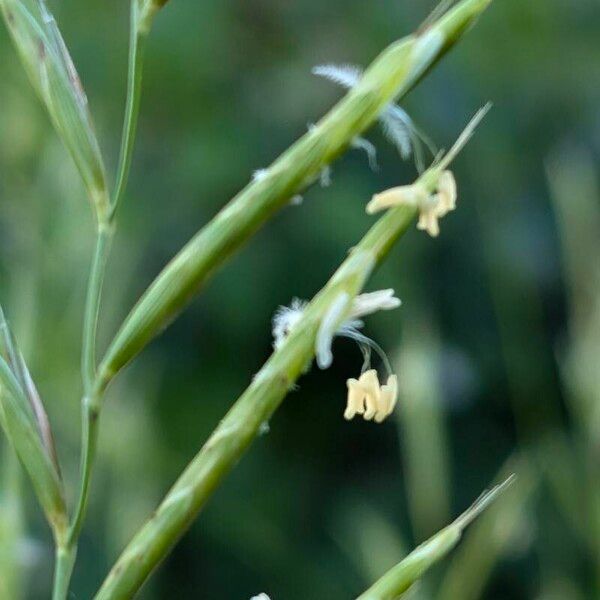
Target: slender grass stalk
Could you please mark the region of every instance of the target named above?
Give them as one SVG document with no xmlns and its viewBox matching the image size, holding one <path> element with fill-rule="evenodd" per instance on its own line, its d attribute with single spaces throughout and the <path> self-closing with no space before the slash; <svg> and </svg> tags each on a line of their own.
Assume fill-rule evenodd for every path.
<svg viewBox="0 0 600 600">
<path fill-rule="evenodd" d="M 81 471 L 78 498 L 71 524 L 66 548 L 57 551 L 57 574 L 60 569 L 68 571 L 62 578 L 57 577 L 56 581 L 59 585 L 66 578 L 66 588 L 59 587 L 59 593 L 68 590 L 68 583 L 76 552 L 76 545 L 86 514 L 93 467 L 97 448 L 99 407 L 100 399 L 96 391 L 96 351 L 98 322 L 104 277 L 116 226 L 116 212 L 124 196 L 131 167 L 141 98 L 144 49 L 149 27 L 140 28 L 138 0 L 131 0 L 127 96 L 116 182 L 110 210 L 104 222 L 99 223 L 96 244 L 89 282 L 86 303 L 83 332 L 82 355 L 82 374 L 85 392 L 82 402 L 82 436 Z"/>
<path fill-rule="evenodd" d="M 320 171 L 346 149 L 355 137 L 369 127 L 391 100 L 405 95 L 460 37 L 492 0 L 463 0 L 444 16 L 421 31 L 392 45 L 377 58 L 356 87 L 313 128 L 271 165 L 264 178 L 250 184 L 243 190 L 195 236 L 163 270 L 132 310 L 111 344 L 99 368 L 98 388 L 102 391 L 118 372 L 144 348 L 158 332 L 165 328 L 191 299 L 214 271 L 280 208 L 287 204 L 290 198 L 314 181 Z"/>
<path fill-rule="evenodd" d="M 417 582 L 425 572 L 447 555 L 459 542 L 466 527 L 490 505 L 515 479 L 511 477 L 488 492 L 484 493 L 476 503 L 449 526 L 439 532 L 417 548 L 395 567 L 389 571 L 370 588 L 356 599 L 358 600 L 397 600 Z"/>
<path fill-rule="evenodd" d="M 80 476 L 78 495 L 68 535 L 67 548 L 63 549 L 64 553 L 76 553 L 75 547 L 85 516 L 92 472 L 96 451 L 98 432 L 97 422 L 98 418 L 98 400 L 94 395 L 96 375 L 96 352 L 98 323 L 104 277 L 114 233 L 114 224 L 110 222 L 99 225 L 88 286 L 84 318 L 82 349 L 82 376 L 84 388 L 84 395 L 82 401 L 82 440 Z"/>
<path fill-rule="evenodd" d="M 97 405 L 90 399 L 86 396 L 84 399 L 82 407 L 82 449 L 80 471 L 81 471 L 77 504 L 74 512 L 69 532 L 69 545 L 75 544 L 79 535 L 84 520 L 87 507 L 92 473 L 96 453 L 98 434 L 98 414 Z"/>
<path fill-rule="evenodd" d="M 89 279 L 84 318 L 82 348 L 82 377 L 86 396 L 92 393 L 96 376 L 96 342 L 102 290 L 106 267 L 110 251 L 113 234 L 113 226 L 109 224 L 102 224 L 98 231 Z"/>
<path fill-rule="evenodd" d="M 74 547 L 68 544 L 57 546 L 55 552 L 55 565 L 53 586 L 52 593 L 52 600 L 63 600 L 67 598 L 69 588 L 70 580 L 74 565 L 76 556 L 76 551 Z"/>
<path fill-rule="evenodd" d="M 146 42 L 149 32 L 149 25 L 141 26 L 140 21 L 140 13 L 137 0 L 131 0 L 130 19 L 130 29 L 127 97 L 120 154 L 114 195 L 111 210 L 111 220 L 114 221 L 117 209 L 121 204 L 126 189 L 130 171 L 136 135 L 138 118 L 141 100 L 143 70 Z"/>
<path fill-rule="evenodd" d="M 305 310 L 301 320 L 294 328 L 282 346 L 274 352 L 169 492 L 153 516 L 136 535 L 124 551 L 97 594 L 96 600 L 118 600 L 132 597 L 188 527 L 222 480 L 228 474 L 274 412 L 313 359 L 316 338 L 321 321 L 342 292 L 353 298 L 360 292 L 377 264 L 385 258 L 395 242 L 406 230 L 416 215 L 416 208 L 400 207 L 389 212 L 375 224 Z"/>
</svg>

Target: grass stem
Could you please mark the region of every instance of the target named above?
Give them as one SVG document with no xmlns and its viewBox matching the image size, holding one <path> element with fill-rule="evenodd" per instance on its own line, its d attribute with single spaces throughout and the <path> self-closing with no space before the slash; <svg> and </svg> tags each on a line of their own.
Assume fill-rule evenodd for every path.
<svg viewBox="0 0 600 600">
<path fill-rule="evenodd" d="M 75 548 L 71 547 L 58 546 L 56 550 L 56 557 L 52 595 L 52 600 L 66 600 L 68 595 L 69 585 L 75 559 Z"/>
<path fill-rule="evenodd" d="M 81 471 L 77 501 L 65 546 L 57 548 L 54 600 L 62 600 L 66 595 L 76 554 L 77 543 L 86 514 L 97 445 L 100 396 L 97 385 L 96 358 L 97 333 L 104 277 L 115 231 L 116 212 L 124 196 L 131 166 L 140 104 L 144 49 L 147 32 L 140 32 L 138 26 L 138 12 L 136 0 L 131 0 L 130 39 L 127 96 L 120 153 L 115 188 L 110 211 L 104 223 L 100 221 L 89 281 L 84 319 L 82 351 L 82 375 L 84 386 L 84 395 L 82 403 L 82 432 Z"/>
<path fill-rule="evenodd" d="M 68 542 L 70 546 L 75 546 L 82 527 L 86 512 L 89 495 L 89 491 L 93 466 L 96 454 L 97 441 L 98 437 L 98 402 L 86 396 L 83 403 L 82 426 L 82 440 L 81 473 L 78 499 L 71 525 L 69 531 Z"/>
<path fill-rule="evenodd" d="M 101 225 L 98 232 L 90 274 L 84 317 L 82 351 L 82 375 L 85 394 L 89 395 L 94 386 L 96 375 L 96 340 L 103 282 L 113 235 L 113 228 L 108 225 Z"/>
<path fill-rule="evenodd" d="M 131 0 L 130 40 L 129 45 L 128 83 L 126 105 L 120 154 L 114 195 L 112 203 L 111 216 L 111 221 L 115 219 L 116 213 L 123 200 L 130 172 L 135 142 L 141 98 L 143 70 L 146 42 L 148 35 L 148 31 L 139 29 L 139 12 L 136 0 Z"/>
<path fill-rule="evenodd" d="M 69 531 L 68 542 L 70 547 L 75 545 L 85 516 L 98 432 L 97 422 L 98 418 L 98 400 L 94 393 L 96 374 L 96 360 L 95 356 L 98 320 L 100 308 L 102 287 L 114 229 L 110 226 L 100 227 L 98 235 L 92 264 L 87 296 L 83 330 L 82 371 L 84 386 L 84 396 L 82 402 L 82 433 L 81 472 L 77 503 Z"/>
</svg>

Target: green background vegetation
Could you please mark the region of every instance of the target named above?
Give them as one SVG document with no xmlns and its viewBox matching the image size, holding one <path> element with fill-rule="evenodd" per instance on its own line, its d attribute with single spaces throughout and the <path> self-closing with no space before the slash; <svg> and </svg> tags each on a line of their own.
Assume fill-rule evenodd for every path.
<svg viewBox="0 0 600 600">
<path fill-rule="evenodd" d="M 520 484 L 468 532 L 459 551 L 425 579 L 414 598 L 468 599 L 597 598 L 600 591 L 600 377 L 597 367 L 600 350 L 600 194 L 597 187 L 597 159 L 600 148 L 600 13 L 595 0 L 496 1 L 477 27 L 405 101 L 405 109 L 439 146 L 448 146 L 475 110 L 490 99 L 496 106 L 455 166 L 460 191 L 459 210 L 444 220 L 438 241 L 412 230 L 377 275 L 371 288 L 395 287 L 405 306 L 369 319 L 367 331 L 389 350 L 404 388 L 396 418 L 381 425 L 342 421 L 346 379 L 359 373 L 362 356 L 350 342 L 337 341 L 333 368 L 309 373 L 272 420 L 270 433 L 260 438 L 142 593 L 142 598 L 245 598 L 264 590 L 275 600 L 342 599 L 354 597 L 415 545 L 457 516 L 503 468 L 521 472 Z M 433 6 L 423 1 L 305 0 L 173 0 L 158 17 L 149 44 L 138 140 L 131 179 L 107 280 L 101 338 L 103 349 L 130 307 L 170 257 L 249 179 L 253 170 L 265 167 L 332 104 L 340 90 L 310 74 L 311 66 L 324 62 L 368 64 L 387 44 L 412 30 Z M 364 155 L 354 151 L 335 164 L 331 188 L 311 188 L 302 206 L 285 209 L 213 280 L 204 293 L 111 389 L 102 424 L 100 458 L 74 580 L 75 599 L 90 598 L 118 554 L 270 353 L 270 317 L 278 305 L 315 294 L 371 222 L 363 207 L 374 192 L 414 179 L 414 171 L 374 129 L 368 136 L 378 145 L 381 172 L 371 173 Z M 93 240 L 93 219 L 74 168 L 29 86 L 4 29 L 0 49 L 0 295 L 46 403 L 70 490 L 76 481 L 79 437 L 79 355 L 83 300 Z M 115 168 L 124 99 L 127 44 L 127 3 L 65 0 L 51 3 L 84 83 L 109 167 Z M 29 598 L 47 598 L 52 566 L 51 542 L 27 483 L 3 445 L 0 496 L 0 572 Z M 17 540 L 20 573 L 9 566 L 14 555 L 4 541 Z M 14 500 L 22 494 L 27 509 L 21 515 Z"/>
</svg>

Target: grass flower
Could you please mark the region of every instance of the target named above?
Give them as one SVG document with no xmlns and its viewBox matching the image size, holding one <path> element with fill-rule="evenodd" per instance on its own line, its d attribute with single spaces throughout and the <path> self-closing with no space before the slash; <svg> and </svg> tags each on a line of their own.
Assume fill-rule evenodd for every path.
<svg viewBox="0 0 600 600">
<path fill-rule="evenodd" d="M 430 141 L 416 126 L 406 111 L 397 104 L 392 102 L 380 113 L 379 120 L 383 134 L 398 150 L 403 160 L 408 160 L 413 154 L 417 167 L 421 172 L 423 161 L 423 144 L 432 150 L 432 145 Z M 353 89 L 361 80 L 363 76 L 363 70 L 360 66 L 346 64 L 342 65 L 325 64 L 313 67 L 312 74 L 329 80 L 347 89 Z M 351 143 L 351 147 L 365 151 L 368 157 L 371 168 L 377 170 L 376 149 L 372 143 L 358 135 Z"/>
<path fill-rule="evenodd" d="M 446 556 L 460 541 L 467 526 L 503 494 L 515 481 L 516 476 L 512 475 L 505 480 L 480 496 L 475 503 L 453 522 L 416 548 L 399 563 L 385 574 L 370 588 L 357 598 L 357 600 L 388 600 L 400 598 L 418 582 L 423 574 Z"/>
<path fill-rule="evenodd" d="M 274 349 L 279 349 L 293 328 L 300 320 L 307 305 L 306 301 L 294 298 L 289 306 L 283 306 L 279 307 L 274 315 L 272 323 L 273 345 Z"/>
<path fill-rule="evenodd" d="M 427 185 L 420 180 L 411 185 L 393 188 L 374 196 L 372 200 L 367 206 L 367 213 L 372 214 L 385 209 L 403 205 L 417 208 L 419 212 L 418 229 L 425 231 L 432 237 L 437 237 L 440 231 L 439 220 L 456 208 L 457 192 L 456 182 L 452 171 L 446 170 L 439 174 L 433 190 L 428 189 Z"/>
<path fill-rule="evenodd" d="M 0 306 L 0 425 L 11 442 L 24 467 L 30 476 L 35 492 L 51 526 L 56 540 L 64 538 L 67 519 L 64 488 L 49 421 L 45 410 L 32 378 L 3 312 Z"/>
<path fill-rule="evenodd" d="M 317 337 L 316 348 L 317 363 L 322 370 L 328 368 L 332 363 L 331 345 L 335 336 L 347 337 L 356 340 L 360 345 L 379 348 L 376 343 L 357 331 L 365 325 L 361 318 L 382 310 L 391 310 L 401 306 L 401 300 L 396 297 L 393 289 L 387 289 L 358 295 L 347 307 L 349 300 L 347 294 L 341 294 L 322 320 Z M 294 298 L 289 306 L 280 306 L 274 315 L 272 324 L 273 344 L 275 349 L 280 348 L 287 337 L 300 320 L 307 305 L 306 301 Z M 348 314 L 345 319 L 343 314 L 346 309 Z"/>
<path fill-rule="evenodd" d="M 372 200 L 367 204 L 366 213 L 373 214 L 388 209 L 400 206 L 406 206 L 415 208 L 419 211 L 418 229 L 425 231 L 432 237 L 438 237 L 440 230 L 438 221 L 456 208 L 457 194 L 457 185 L 453 173 L 447 168 L 470 139 L 479 124 L 491 107 L 490 103 L 479 110 L 464 130 L 452 148 L 447 154 L 443 152 L 435 159 L 431 167 L 412 184 L 395 187 L 373 196 Z"/>
<path fill-rule="evenodd" d="M 391 310 L 401 306 L 401 300 L 396 297 L 393 289 L 387 289 L 363 294 L 356 297 L 352 304 L 351 314 L 350 318 L 360 318 L 382 310 Z"/>
<path fill-rule="evenodd" d="M 44 0 L 29 1 L 21 0 L 0 0 L 0 9 L 27 74 L 37 94 L 45 105 L 54 126 L 77 166 L 99 221 L 105 219 L 109 209 L 108 191 L 104 165 L 88 105 L 88 100 L 73 62 L 53 15 L 49 11 Z"/>
<path fill-rule="evenodd" d="M 375 422 L 380 423 L 393 412 L 397 401 L 398 391 L 398 382 L 395 373 L 389 376 L 386 384 L 381 387 L 376 370 L 372 369 L 362 373 L 359 379 L 348 379 L 347 384 L 348 389 L 347 406 L 343 416 L 347 420 L 353 419 L 356 414 L 362 414 L 365 420 L 375 420 Z"/>
<path fill-rule="evenodd" d="M 380 424 L 392 411 L 397 401 L 397 378 L 384 351 L 376 342 L 359 331 L 364 325 L 362 318 L 379 311 L 396 309 L 402 302 L 396 297 L 393 288 L 359 295 L 351 302 L 347 293 L 341 293 L 333 303 L 321 321 L 315 341 L 315 354 L 318 366 L 322 369 L 328 368 L 333 362 L 332 344 L 335 337 L 345 337 L 354 340 L 359 346 L 364 358 L 362 373 L 359 379 L 348 379 L 348 399 L 345 417 L 348 421 L 358 414 L 363 414 L 366 421 L 373 419 Z M 289 307 L 282 306 L 276 312 L 273 319 L 274 348 L 278 349 L 301 320 L 308 304 L 304 301 L 295 298 Z M 372 349 L 381 357 L 388 374 L 387 384 L 380 386 L 376 370 L 370 368 Z"/>
</svg>

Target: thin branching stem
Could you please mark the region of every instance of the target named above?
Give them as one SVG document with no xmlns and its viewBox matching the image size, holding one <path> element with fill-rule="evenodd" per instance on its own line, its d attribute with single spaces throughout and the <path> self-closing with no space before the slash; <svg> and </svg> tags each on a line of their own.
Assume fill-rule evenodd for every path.
<svg viewBox="0 0 600 600">
<path fill-rule="evenodd" d="M 141 30 L 138 25 L 139 21 L 139 12 L 136 0 L 131 0 L 131 11 L 127 98 L 119 162 L 118 166 L 114 197 L 112 203 L 111 220 L 115 219 L 116 213 L 123 200 L 130 172 L 135 142 L 141 97 L 144 59 L 146 42 L 148 34 L 147 30 Z"/>
<path fill-rule="evenodd" d="M 77 502 L 68 536 L 68 547 L 75 546 L 85 515 L 97 439 L 97 401 L 93 392 L 95 386 L 96 368 L 95 350 L 103 281 L 113 236 L 113 228 L 108 225 L 99 228 L 88 288 L 84 321 L 82 360 L 82 373 L 84 384 L 84 395 L 82 403 L 82 436 L 81 471 Z"/>
<path fill-rule="evenodd" d="M 93 388 L 96 376 L 96 340 L 103 282 L 113 234 L 113 228 L 109 225 L 100 225 L 97 236 L 90 274 L 84 317 L 82 351 L 82 375 L 85 394 L 88 395 Z"/>
<path fill-rule="evenodd" d="M 52 595 L 52 600 L 63 600 L 67 599 L 70 580 L 74 564 L 76 551 L 74 547 L 61 546 L 57 546 L 56 551 L 55 565 L 53 586 Z"/>
<path fill-rule="evenodd" d="M 79 492 L 78 499 L 71 526 L 69 531 L 68 542 L 69 546 L 75 546 L 85 517 L 88 501 L 92 472 L 95 459 L 98 435 L 98 403 L 92 398 L 86 396 L 83 403 L 82 426 L 82 442 L 81 469 Z"/>
<path fill-rule="evenodd" d="M 140 32 L 138 28 L 138 13 L 136 0 L 131 1 L 130 41 L 126 108 L 123 126 L 121 146 L 115 188 L 110 211 L 105 222 L 99 222 L 98 232 L 88 287 L 84 320 L 82 352 L 82 374 L 85 392 L 82 403 L 82 442 L 79 491 L 78 498 L 65 546 L 57 548 L 54 593 L 53 600 L 62 600 L 66 595 L 76 553 L 77 542 L 86 515 L 93 467 L 95 460 L 98 435 L 98 418 L 100 398 L 97 392 L 96 377 L 96 355 L 97 333 L 104 277 L 116 226 L 116 212 L 124 197 L 131 166 L 140 104 L 144 49 L 147 31 Z"/>
<path fill-rule="evenodd" d="M 95 386 L 96 360 L 95 355 L 98 321 L 100 309 L 102 286 L 113 235 L 113 228 L 109 225 L 100 225 L 98 232 L 88 286 L 84 319 L 82 353 L 82 375 L 84 386 L 84 395 L 82 403 L 82 441 L 80 477 L 77 501 L 66 539 L 57 541 L 53 594 L 53 600 L 64 600 L 67 596 L 70 579 L 77 553 L 77 541 L 85 516 L 97 441 L 97 402 L 91 394 Z"/>
</svg>

